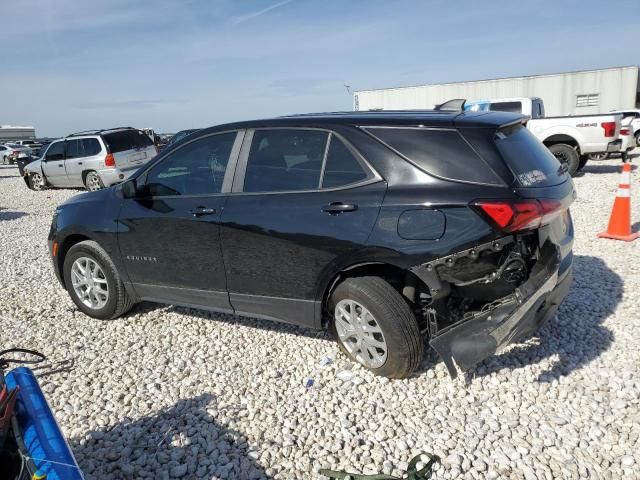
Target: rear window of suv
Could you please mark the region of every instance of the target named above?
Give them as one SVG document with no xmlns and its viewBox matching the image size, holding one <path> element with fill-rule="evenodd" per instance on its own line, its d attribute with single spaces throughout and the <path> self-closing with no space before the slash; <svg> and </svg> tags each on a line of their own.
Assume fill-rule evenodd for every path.
<svg viewBox="0 0 640 480">
<path fill-rule="evenodd" d="M 566 174 L 560 170 L 560 164 L 551 152 L 530 132 L 523 125 L 516 125 L 499 130 L 494 137 L 495 144 L 499 152 L 515 176 L 522 187 L 541 187 L 557 185 L 566 181 Z"/>
<path fill-rule="evenodd" d="M 129 150 L 153 146 L 153 142 L 151 140 L 144 132 L 137 130 L 122 130 L 102 135 L 108 147 L 110 153 L 116 153 Z"/>
<path fill-rule="evenodd" d="M 433 129 L 409 127 L 368 127 L 367 131 L 420 168 L 430 174 L 441 178 L 459 181 L 495 185 L 503 185 L 504 183 L 464 139 L 457 130 L 449 129 Z"/>
</svg>

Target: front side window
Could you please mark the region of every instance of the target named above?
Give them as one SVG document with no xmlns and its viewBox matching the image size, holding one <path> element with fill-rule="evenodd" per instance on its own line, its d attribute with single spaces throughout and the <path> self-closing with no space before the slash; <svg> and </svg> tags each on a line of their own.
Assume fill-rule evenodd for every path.
<svg viewBox="0 0 640 480">
<path fill-rule="evenodd" d="M 312 190 L 318 189 L 320 185 L 320 177 L 329 134 L 323 131 L 292 129 L 265 129 L 254 132 L 246 168 L 243 192 L 274 192 Z"/>
<path fill-rule="evenodd" d="M 48 161 L 63 160 L 65 152 L 65 141 L 61 141 L 52 144 L 47 151 L 45 159 Z"/>
<path fill-rule="evenodd" d="M 163 196 L 217 194 L 221 192 L 226 169 L 237 134 L 236 131 L 210 136 L 193 141 L 174 151 L 148 172 L 145 184 L 145 194 L 149 196 Z"/>
</svg>

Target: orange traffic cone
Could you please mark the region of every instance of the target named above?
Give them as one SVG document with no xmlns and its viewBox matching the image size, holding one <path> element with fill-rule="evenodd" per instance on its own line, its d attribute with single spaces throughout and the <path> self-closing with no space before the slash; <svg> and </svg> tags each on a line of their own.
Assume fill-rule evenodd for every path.
<svg viewBox="0 0 640 480">
<path fill-rule="evenodd" d="M 627 241 L 632 241 L 640 237 L 640 233 L 631 233 L 631 212 L 630 191 L 631 169 L 631 163 L 623 163 L 622 176 L 614 203 L 608 227 L 606 231 L 598 234 L 598 238 L 606 238 Z"/>
</svg>

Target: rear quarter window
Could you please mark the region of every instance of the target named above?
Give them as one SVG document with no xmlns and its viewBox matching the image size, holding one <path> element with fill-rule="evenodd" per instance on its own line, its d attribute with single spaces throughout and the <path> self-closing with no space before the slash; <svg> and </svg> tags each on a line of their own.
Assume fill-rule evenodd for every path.
<svg viewBox="0 0 640 480">
<path fill-rule="evenodd" d="M 110 153 L 116 153 L 129 150 L 153 146 L 153 142 L 151 140 L 144 132 L 137 130 L 123 130 L 105 134 L 103 137 L 105 142 L 108 147 Z"/>
<path fill-rule="evenodd" d="M 388 128 L 370 127 L 365 130 L 406 158 L 422 170 L 436 177 L 458 181 L 496 185 L 504 185 L 504 183 L 481 157 L 474 150 L 454 128 L 449 130 L 401 127 L 397 128 Z"/>
</svg>

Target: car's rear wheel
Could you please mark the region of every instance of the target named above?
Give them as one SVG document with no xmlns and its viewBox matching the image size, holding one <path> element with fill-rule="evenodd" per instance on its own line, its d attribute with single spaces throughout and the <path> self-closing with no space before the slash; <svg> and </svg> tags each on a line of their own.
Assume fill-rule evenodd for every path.
<svg viewBox="0 0 640 480">
<path fill-rule="evenodd" d="M 74 303 L 86 314 L 92 317 L 102 319 L 113 319 L 128 311 L 135 303 L 128 294 L 114 264 L 104 249 L 97 243 L 93 241 L 83 241 L 71 247 L 64 260 L 63 271 L 65 285 Z"/>
<path fill-rule="evenodd" d="M 378 375 L 393 378 L 406 378 L 421 364 L 423 349 L 422 340 L 418 323 L 409 306 L 403 298 L 389 283 L 378 277 L 358 277 L 345 280 L 335 289 L 328 302 L 328 310 L 331 314 L 330 329 L 336 337 L 341 350 L 352 359 Z"/>
<path fill-rule="evenodd" d="M 88 191 L 96 191 L 105 188 L 98 174 L 94 171 L 91 171 L 86 174 L 85 179 L 85 186 Z"/>
<path fill-rule="evenodd" d="M 35 172 L 28 175 L 28 184 L 31 189 L 37 191 L 45 189 L 46 185 L 43 176 L 39 172 Z"/>
<path fill-rule="evenodd" d="M 551 152 L 556 158 L 559 162 L 566 165 L 569 173 L 572 177 L 575 174 L 579 167 L 580 160 L 578 153 L 574 148 L 569 145 L 565 144 L 556 144 L 548 147 Z"/>
<path fill-rule="evenodd" d="M 636 146 L 640 146 L 640 131 L 638 131 L 637 133 L 636 131 L 635 138 L 636 142 Z"/>
</svg>

